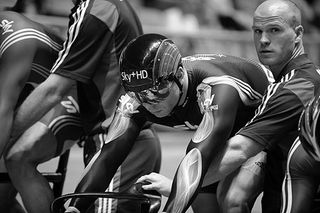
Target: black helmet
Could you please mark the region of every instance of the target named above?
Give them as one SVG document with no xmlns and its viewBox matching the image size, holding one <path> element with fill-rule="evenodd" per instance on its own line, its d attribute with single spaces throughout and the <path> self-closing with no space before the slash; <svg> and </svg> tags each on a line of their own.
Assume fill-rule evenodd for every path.
<svg viewBox="0 0 320 213">
<path fill-rule="evenodd" d="M 319 147 L 320 142 L 319 133 L 320 135 L 319 122 L 319 112 L 320 114 L 319 105 L 320 95 L 317 95 L 311 100 L 302 113 L 300 118 L 299 127 L 299 137 L 302 144 L 302 145 L 308 154 L 309 153 L 315 160 L 320 161 L 320 145 Z"/>
<path fill-rule="evenodd" d="M 120 68 L 123 85 L 126 91 L 139 92 L 150 89 L 157 90 L 161 89 L 161 84 L 171 80 L 171 82 L 181 61 L 181 56 L 179 50 L 173 42 L 162 35 L 156 34 L 144 34 L 131 41 L 122 52 L 120 59 Z"/>
</svg>

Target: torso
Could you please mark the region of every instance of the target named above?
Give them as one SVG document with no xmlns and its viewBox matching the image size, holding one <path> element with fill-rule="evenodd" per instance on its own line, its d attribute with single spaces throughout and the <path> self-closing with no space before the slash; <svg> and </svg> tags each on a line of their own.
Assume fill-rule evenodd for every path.
<svg viewBox="0 0 320 213">
<path fill-rule="evenodd" d="M 245 85 L 247 86 L 242 88 L 247 91 L 255 91 L 256 95 L 249 106 L 245 101 L 237 114 L 236 122 L 234 126 L 234 131 L 238 130 L 243 125 L 251 118 L 257 105 L 259 104 L 263 93 L 269 83 L 264 72 L 259 64 L 248 60 L 236 57 L 219 54 L 216 55 L 213 54 L 209 55 L 196 55 L 183 58 L 182 62 L 188 73 L 189 84 L 186 101 L 183 106 L 176 107 L 174 111 L 171 115 L 164 118 L 158 118 L 149 113 L 141 107 L 141 109 L 147 116 L 150 121 L 161 124 L 174 127 L 174 126 L 179 127 L 184 126 L 192 129 L 197 127 L 200 123 L 202 119 L 202 115 L 199 108 L 196 93 L 197 95 L 196 87 L 202 82 L 213 82 L 213 84 L 225 84 L 224 79 L 230 80 L 240 86 Z M 252 96 L 248 95 L 247 97 L 253 98 Z"/>
<path fill-rule="evenodd" d="M 8 12 L 0 12 L 0 34 L 1 32 L 0 41 L 0 57 L 7 57 L 7 54 L 10 54 L 11 49 L 13 48 L 26 51 L 25 55 L 26 54 L 33 54 L 27 51 L 29 50 L 25 48 L 24 49 L 24 45 L 31 40 L 35 40 L 34 45 L 36 45 L 37 52 L 36 52 L 32 63 L 31 72 L 27 71 L 25 73 L 27 79 L 26 83 L 31 84 L 35 86 L 39 84 L 43 81 L 49 76 L 51 68 L 54 62 L 57 57 L 58 53 L 61 48 L 62 39 L 49 29 L 38 23 L 34 22 L 26 17 L 20 14 L 12 12 L 6 11 Z M 27 68 L 28 64 L 25 65 Z"/>
</svg>

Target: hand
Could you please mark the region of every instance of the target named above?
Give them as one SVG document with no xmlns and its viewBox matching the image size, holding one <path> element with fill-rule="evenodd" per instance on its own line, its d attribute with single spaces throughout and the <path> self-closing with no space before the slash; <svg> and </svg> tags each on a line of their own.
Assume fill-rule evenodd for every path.
<svg viewBox="0 0 320 213">
<path fill-rule="evenodd" d="M 172 180 L 164 176 L 157 173 L 150 173 L 150 174 L 142 176 L 136 181 L 137 183 L 141 182 L 146 181 L 150 182 L 150 184 L 144 185 L 141 187 L 145 190 L 154 190 L 158 191 L 161 195 L 168 197 L 170 193 L 171 190 Z"/>
</svg>

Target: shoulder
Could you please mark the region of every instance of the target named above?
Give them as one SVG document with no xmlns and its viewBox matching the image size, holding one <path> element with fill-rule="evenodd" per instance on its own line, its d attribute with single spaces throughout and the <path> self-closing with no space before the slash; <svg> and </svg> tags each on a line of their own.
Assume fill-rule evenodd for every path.
<svg viewBox="0 0 320 213">
<path fill-rule="evenodd" d="M 115 29 L 119 18 L 119 12 L 117 6 L 112 1 L 102 0 L 95 0 L 93 4 L 90 11 L 90 14 L 94 16 L 105 24 L 110 29 L 113 31 L 112 29 Z"/>
<path fill-rule="evenodd" d="M 42 25 L 31 20 L 27 17 L 21 14 L 11 11 L 4 11 L 0 12 L 0 31 L 2 35 L 13 31 L 17 31 L 21 29 L 27 28 L 31 28 L 40 29 L 43 27 Z"/>
<path fill-rule="evenodd" d="M 284 83 L 283 87 L 284 89 L 289 91 L 294 94 L 296 98 L 300 100 L 304 105 L 314 96 L 315 92 L 319 86 L 320 84 L 320 76 L 318 77 L 305 75 L 301 72 L 297 72 L 290 80 Z"/>
<path fill-rule="evenodd" d="M 61 48 L 60 44 L 62 40 L 57 34 L 44 26 L 31 20 L 28 18 L 20 14 L 13 12 L 8 11 L 0 13 L 0 45 L 1 43 L 0 55 L 1 55 L 10 48 L 18 49 L 22 49 L 26 52 L 32 48 L 37 48 L 41 43 L 45 43 L 56 50 L 58 50 Z"/>
<path fill-rule="evenodd" d="M 34 42 L 30 39 L 31 34 L 35 31 L 34 28 L 33 24 L 25 17 L 17 13 L 7 11 L 5 12 L 1 12 L 0 15 L 0 45 L 1 43 L 0 55 L 3 55 L 5 51 L 8 51 L 9 47 L 16 47 L 13 49 L 23 49 L 26 51 L 28 51 L 30 47 L 34 46 Z M 25 38 L 28 38 L 28 42 L 24 42 Z"/>
</svg>

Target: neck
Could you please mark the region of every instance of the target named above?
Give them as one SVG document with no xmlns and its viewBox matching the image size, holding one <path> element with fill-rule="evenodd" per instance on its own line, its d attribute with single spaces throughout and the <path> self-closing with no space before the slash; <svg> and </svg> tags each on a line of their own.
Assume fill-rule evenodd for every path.
<svg viewBox="0 0 320 213">
<path fill-rule="evenodd" d="M 270 68 L 272 72 L 273 74 L 274 72 L 274 77 L 277 79 L 281 73 L 284 67 L 292 60 L 300 55 L 305 53 L 304 48 L 301 40 L 296 46 L 293 51 L 292 55 L 289 60 L 284 63 L 280 65 L 270 66 Z"/>
</svg>

